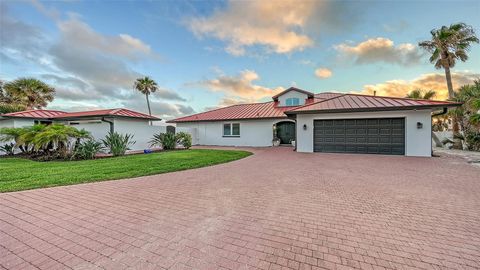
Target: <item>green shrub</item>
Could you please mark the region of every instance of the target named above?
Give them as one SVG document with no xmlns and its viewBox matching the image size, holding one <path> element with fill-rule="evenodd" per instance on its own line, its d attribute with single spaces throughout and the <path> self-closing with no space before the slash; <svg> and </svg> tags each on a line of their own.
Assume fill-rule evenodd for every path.
<svg viewBox="0 0 480 270">
<path fill-rule="evenodd" d="M 86 141 L 77 143 L 74 150 L 72 157 L 72 159 L 94 159 L 96 154 L 105 148 L 101 145 L 103 144 L 92 139 Z"/>
<path fill-rule="evenodd" d="M 1 146 L 0 147 L 0 151 L 3 152 L 7 155 L 12 156 L 14 155 L 15 143 L 8 143 L 10 144 L 5 144 Z"/>
<path fill-rule="evenodd" d="M 185 132 L 178 132 L 176 135 L 177 139 L 177 143 L 182 144 L 182 145 L 185 149 L 189 149 L 192 145 L 192 138 L 190 134 Z"/>
<path fill-rule="evenodd" d="M 150 143 L 151 147 L 156 146 L 162 147 L 163 150 L 172 150 L 176 148 L 176 142 L 177 144 L 176 136 L 174 133 L 166 132 L 168 133 L 164 133 L 154 134 L 152 140 L 148 143 Z"/>
<path fill-rule="evenodd" d="M 120 156 L 125 155 L 126 151 L 131 149 L 128 147 L 136 143 L 132 140 L 133 139 L 133 135 L 129 134 L 125 134 L 123 135 L 116 132 L 111 133 L 110 131 L 102 141 L 103 144 L 109 151 L 113 156 Z"/>
</svg>

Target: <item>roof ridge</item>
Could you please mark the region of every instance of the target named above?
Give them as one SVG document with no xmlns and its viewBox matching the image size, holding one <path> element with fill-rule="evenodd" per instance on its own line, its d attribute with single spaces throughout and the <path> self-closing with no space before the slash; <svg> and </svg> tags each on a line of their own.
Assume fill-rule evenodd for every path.
<svg viewBox="0 0 480 270">
<path fill-rule="evenodd" d="M 295 108 L 291 110 L 286 111 L 286 112 L 291 111 L 295 111 L 295 110 L 310 106 L 324 102 L 335 99 L 342 97 L 348 94 L 346 94 L 345 92 L 345 94 L 341 94 L 337 96 L 329 98 L 324 99 L 319 101 L 308 104 L 303 105 Z"/>
</svg>

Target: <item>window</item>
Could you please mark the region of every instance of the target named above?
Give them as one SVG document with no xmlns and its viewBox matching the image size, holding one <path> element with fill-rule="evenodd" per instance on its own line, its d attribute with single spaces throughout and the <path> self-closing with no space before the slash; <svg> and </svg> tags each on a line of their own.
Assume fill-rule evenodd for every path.
<svg viewBox="0 0 480 270">
<path fill-rule="evenodd" d="M 298 106 L 300 103 L 300 99 L 298 98 L 287 98 L 286 101 L 286 106 Z"/>
<path fill-rule="evenodd" d="M 225 123 L 223 126 L 223 136 L 230 136 L 239 137 L 240 135 L 240 124 L 238 123 Z"/>
</svg>

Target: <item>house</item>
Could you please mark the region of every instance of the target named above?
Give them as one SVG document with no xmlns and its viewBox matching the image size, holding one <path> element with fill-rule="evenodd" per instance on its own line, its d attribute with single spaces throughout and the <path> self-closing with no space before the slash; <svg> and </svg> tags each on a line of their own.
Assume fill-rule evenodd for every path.
<svg viewBox="0 0 480 270">
<path fill-rule="evenodd" d="M 431 156 L 431 122 L 432 112 L 440 110 L 446 111 L 448 107 L 457 106 L 461 104 L 442 101 L 437 101 L 338 93 L 315 93 L 292 87 L 272 97 L 272 101 L 261 103 L 243 104 L 230 106 L 175 119 L 169 122 L 175 123 L 179 127 L 192 129 L 193 144 L 208 145 L 239 146 L 271 146 L 274 136 L 278 137 L 283 145 L 295 141 L 297 152 L 331 152 L 385 154 L 415 156 Z"/>
<path fill-rule="evenodd" d="M 131 146 L 131 150 L 142 150 L 150 147 L 149 143 L 154 133 L 165 132 L 167 127 L 163 126 L 150 125 L 151 121 L 161 121 L 159 118 L 127 109 L 106 109 L 104 110 L 96 110 L 76 112 L 67 112 L 55 110 L 30 110 L 4 114 L 0 115 L 0 128 L 5 127 L 19 127 L 30 126 L 37 123 L 48 124 L 55 122 L 73 126 L 78 129 L 84 129 L 90 132 L 95 140 L 101 140 L 107 135 L 109 131 L 116 132 L 123 134 L 132 134 L 135 144 Z"/>
</svg>

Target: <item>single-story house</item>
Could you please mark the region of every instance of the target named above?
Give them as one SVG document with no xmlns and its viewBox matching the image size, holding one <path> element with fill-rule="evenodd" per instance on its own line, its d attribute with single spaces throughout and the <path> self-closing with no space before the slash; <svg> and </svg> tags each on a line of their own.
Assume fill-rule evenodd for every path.
<svg viewBox="0 0 480 270">
<path fill-rule="evenodd" d="M 271 146 L 274 137 L 279 138 L 282 144 L 288 144 L 294 140 L 297 152 L 329 152 L 385 154 L 413 156 L 431 156 L 431 114 L 438 111 L 446 112 L 447 108 L 461 105 L 452 102 L 376 96 L 326 92 L 318 94 L 292 87 L 272 97 L 271 102 L 234 105 L 175 119 L 167 122 L 176 123 L 177 127 L 192 129 L 193 143 L 201 145 L 246 146 Z"/>
<path fill-rule="evenodd" d="M 162 132 L 166 132 L 166 126 L 151 125 L 151 121 L 160 121 L 161 119 L 156 117 L 127 109 L 107 109 L 103 110 L 96 110 L 76 112 L 67 112 L 55 110 L 32 110 L 9 113 L 0 115 L 0 128 L 5 127 L 19 127 L 30 126 L 38 123 L 47 124 L 55 122 L 73 126 L 78 129 L 84 129 L 90 132 L 93 138 L 99 141 L 105 137 L 109 131 L 116 132 L 123 134 L 132 134 L 135 144 L 131 146 L 131 150 L 142 150 L 150 147 L 149 143 L 154 133 Z"/>
</svg>

